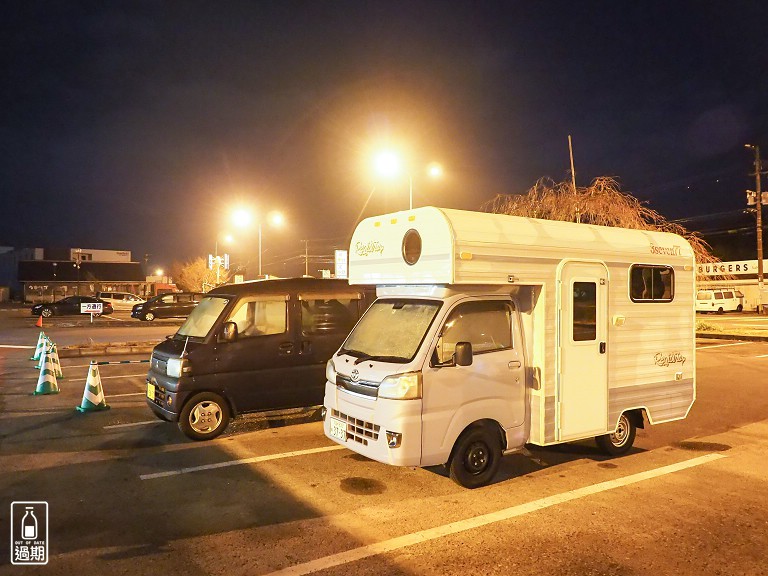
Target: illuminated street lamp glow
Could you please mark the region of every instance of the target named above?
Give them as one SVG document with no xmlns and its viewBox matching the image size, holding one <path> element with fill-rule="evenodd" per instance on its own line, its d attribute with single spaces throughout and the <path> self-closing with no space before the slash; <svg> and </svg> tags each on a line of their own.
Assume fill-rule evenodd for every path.
<svg viewBox="0 0 768 576">
<path fill-rule="evenodd" d="M 428 166 L 427 170 L 427 174 L 432 178 L 441 178 L 443 175 L 443 168 L 439 163 L 433 162 Z"/>
<path fill-rule="evenodd" d="M 384 177 L 390 178 L 396 176 L 401 173 L 402 167 L 402 162 L 399 156 L 395 152 L 389 151 L 381 151 L 374 158 L 374 165 L 376 173 Z"/>
<path fill-rule="evenodd" d="M 252 219 L 251 215 L 249 211 L 243 208 L 235 210 L 232 214 L 232 221 L 237 227 L 241 228 L 245 228 L 249 226 Z"/>
<path fill-rule="evenodd" d="M 163 270 L 159 268 L 155 270 L 155 275 L 158 276 L 162 276 L 163 274 Z"/>
</svg>

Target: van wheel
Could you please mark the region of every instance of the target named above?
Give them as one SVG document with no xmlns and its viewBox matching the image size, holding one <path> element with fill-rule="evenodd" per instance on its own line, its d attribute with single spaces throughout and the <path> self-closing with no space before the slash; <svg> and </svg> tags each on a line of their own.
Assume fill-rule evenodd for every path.
<svg viewBox="0 0 768 576">
<path fill-rule="evenodd" d="M 151 312 L 147 312 L 143 315 L 142 319 L 146 321 L 152 321 L 155 319 L 155 315 Z"/>
<path fill-rule="evenodd" d="M 448 465 L 449 474 L 452 480 L 463 487 L 473 489 L 488 484 L 496 474 L 502 454 L 500 440 L 487 426 L 475 426 L 462 433 L 455 445 L 451 459 Z"/>
<path fill-rule="evenodd" d="M 724 312 L 724 310 L 721 306 L 719 309 L 718 307 L 717 314 L 723 314 Z"/>
<path fill-rule="evenodd" d="M 618 456 L 626 454 L 632 447 L 636 434 L 636 427 L 634 423 L 627 413 L 623 413 L 620 417 L 615 431 L 610 434 L 602 435 L 595 438 L 598 445 L 603 451 L 612 456 Z"/>
<path fill-rule="evenodd" d="M 741 313 L 743 310 L 743 306 L 740 304 L 739 304 L 736 309 L 737 312 Z"/>
<path fill-rule="evenodd" d="M 195 395 L 186 403 L 179 417 L 179 427 L 184 434 L 194 440 L 207 440 L 215 438 L 223 432 L 229 423 L 229 408 L 225 400 L 217 394 L 209 392 L 204 392 Z"/>
</svg>

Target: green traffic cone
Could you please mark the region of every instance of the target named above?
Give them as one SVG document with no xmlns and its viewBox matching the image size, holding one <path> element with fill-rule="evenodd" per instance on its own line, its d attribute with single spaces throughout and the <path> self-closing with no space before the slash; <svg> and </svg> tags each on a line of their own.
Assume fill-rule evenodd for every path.
<svg viewBox="0 0 768 576">
<path fill-rule="evenodd" d="M 57 394 L 59 391 L 54 367 L 51 361 L 47 348 L 42 355 L 41 367 L 36 389 L 33 395 Z"/>
<path fill-rule="evenodd" d="M 51 359 L 57 379 L 64 379 L 63 373 L 62 371 L 56 344 L 52 343 L 50 354 Z"/>
<path fill-rule="evenodd" d="M 101 383 L 98 367 L 95 361 L 91 361 L 82 399 L 81 405 L 76 407 L 76 410 L 83 412 L 107 410 L 111 407 L 106 403 Z"/>
<path fill-rule="evenodd" d="M 38 339 L 33 356 L 29 359 L 36 361 L 40 360 L 41 353 L 45 347 L 46 337 L 45 333 L 41 329 Z"/>
</svg>

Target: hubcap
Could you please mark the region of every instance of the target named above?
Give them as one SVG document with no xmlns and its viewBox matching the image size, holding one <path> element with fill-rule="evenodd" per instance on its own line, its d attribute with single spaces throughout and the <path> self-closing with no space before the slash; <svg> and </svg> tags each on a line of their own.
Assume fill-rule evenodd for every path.
<svg viewBox="0 0 768 576">
<path fill-rule="evenodd" d="M 488 464 L 489 460 L 489 451 L 486 445 L 480 441 L 472 444 L 466 452 L 465 463 L 467 470 L 473 474 L 479 474 L 484 471 Z"/>
<path fill-rule="evenodd" d="M 613 445 L 617 447 L 621 447 L 628 440 L 629 432 L 629 423 L 627 417 L 624 415 L 622 415 L 618 423 L 617 429 L 611 436 L 611 441 Z"/>
<path fill-rule="evenodd" d="M 211 432 L 217 428 L 220 424 L 222 419 L 222 409 L 217 403 L 210 401 L 205 401 L 197 404 L 190 413 L 189 421 L 192 428 L 197 432 L 202 434 Z"/>
</svg>

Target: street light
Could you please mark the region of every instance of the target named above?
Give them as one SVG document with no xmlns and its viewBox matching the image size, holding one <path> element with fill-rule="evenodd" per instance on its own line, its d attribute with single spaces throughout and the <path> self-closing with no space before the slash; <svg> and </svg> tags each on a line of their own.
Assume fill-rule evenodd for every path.
<svg viewBox="0 0 768 576">
<path fill-rule="evenodd" d="M 268 223 L 274 227 L 281 227 L 284 223 L 284 218 L 281 212 L 273 211 L 267 215 Z M 258 269 L 259 278 L 262 276 L 262 220 L 260 219 L 258 223 L 258 250 L 259 252 Z"/>
<path fill-rule="evenodd" d="M 387 178 L 396 178 L 402 171 L 402 161 L 400 157 L 396 152 L 389 150 L 384 150 L 375 155 L 374 160 L 374 167 L 377 174 Z M 443 173 L 442 167 L 439 163 L 433 162 L 426 167 L 426 175 L 434 179 L 442 177 Z M 409 172 L 408 176 L 409 186 L 409 209 L 413 209 L 413 175 Z"/>
</svg>

